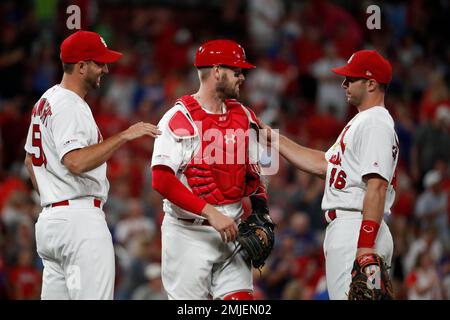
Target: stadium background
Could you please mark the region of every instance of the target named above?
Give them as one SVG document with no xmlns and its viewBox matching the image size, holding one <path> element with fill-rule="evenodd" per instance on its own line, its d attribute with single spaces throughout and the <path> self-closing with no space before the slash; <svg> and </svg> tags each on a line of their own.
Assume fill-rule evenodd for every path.
<svg viewBox="0 0 450 320">
<path fill-rule="evenodd" d="M 248 59 L 258 67 L 247 73 L 242 98 L 261 118 L 302 144 L 324 150 L 332 144 L 345 124 L 356 112 L 348 106 L 340 86 L 342 80 L 329 72 L 330 68 L 344 63 L 354 51 L 364 48 L 376 49 L 392 62 L 394 77 L 387 94 L 387 106 L 396 121 L 396 128 L 400 141 L 400 158 L 397 174 L 397 195 L 391 216 L 387 217 L 394 239 L 395 247 L 392 272 L 397 299 L 450 299 L 449 193 L 450 125 L 450 33 L 445 32 L 450 14 L 450 1 L 360 1 L 228 0 L 150 1 L 94 0 L 72 1 L 37 0 L 32 1 L 1 1 L 0 7 L 0 299 L 39 299 L 42 264 L 35 251 L 34 224 L 40 211 L 38 196 L 33 192 L 23 164 L 25 155 L 23 148 L 33 104 L 46 89 L 59 82 L 62 74 L 59 58 L 59 44 L 70 32 L 66 26 L 66 8 L 73 3 L 80 7 L 82 28 L 99 32 L 111 48 L 124 52 L 125 58 L 110 68 L 110 74 L 102 79 L 102 88 L 87 97 L 103 136 L 108 137 L 137 121 L 156 123 L 178 96 L 195 91 L 198 84 L 196 72 L 192 66 L 194 53 L 201 42 L 215 38 L 231 38 L 241 43 L 246 49 Z M 163 215 L 161 198 L 151 187 L 150 159 L 153 145 L 152 139 L 139 139 L 120 149 L 108 163 L 111 188 L 105 211 L 114 240 L 117 259 L 116 299 L 165 299 L 160 278 L 160 226 Z M 262 273 L 255 272 L 255 294 L 258 299 L 326 299 L 322 246 L 325 224 L 320 207 L 324 181 L 296 171 L 282 160 L 279 175 L 269 177 L 270 213 L 277 224 L 276 247 Z M 375 3 L 381 10 L 381 29 L 370 30 L 366 27 L 367 7 Z"/>
</svg>

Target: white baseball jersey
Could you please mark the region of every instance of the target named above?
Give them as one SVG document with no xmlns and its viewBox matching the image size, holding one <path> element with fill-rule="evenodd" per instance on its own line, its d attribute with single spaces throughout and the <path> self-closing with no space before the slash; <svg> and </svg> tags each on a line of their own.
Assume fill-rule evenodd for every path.
<svg viewBox="0 0 450 320">
<path fill-rule="evenodd" d="M 387 109 L 379 105 L 358 113 L 345 127 L 334 145 L 326 152 L 325 156 L 328 163 L 322 209 L 326 210 L 333 209 L 362 211 L 364 198 L 367 186 L 363 179 L 364 175 L 375 173 L 386 179 L 389 183 L 385 202 L 385 213 L 389 213 L 395 197 L 395 191 L 393 187 L 396 166 L 399 152 L 398 139 L 394 129 L 394 122 Z"/>
<path fill-rule="evenodd" d="M 94 169 L 77 176 L 73 175 L 62 163 L 63 156 L 73 150 L 99 143 L 102 138 L 92 114 L 91 110 L 85 101 L 75 93 L 56 84 L 44 93 L 33 109 L 31 121 L 25 146 L 25 150 L 32 155 L 33 168 L 40 194 L 41 205 L 45 206 L 52 203 L 89 196 L 99 198 L 105 203 L 109 188 L 109 183 L 106 176 L 107 165 L 105 163 Z"/>
</svg>

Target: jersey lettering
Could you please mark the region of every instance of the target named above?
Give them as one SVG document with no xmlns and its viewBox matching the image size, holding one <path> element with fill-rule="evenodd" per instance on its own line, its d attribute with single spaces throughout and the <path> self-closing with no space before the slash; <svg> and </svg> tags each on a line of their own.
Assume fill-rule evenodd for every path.
<svg viewBox="0 0 450 320">
<path fill-rule="evenodd" d="M 43 98 L 38 101 L 33 108 L 32 112 L 32 116 L 34 117 L 39 116 L 41 123 L 47 126 L 47 120 L 50 115 L 52 115 L 52 112 L 51 107 L 47 99 Z"/>
<path fill-rule="evenodd" d="M 349 125 L 345 127 L 342 133 L 340 141 L 341 151 L 342 149 L 342 154 L 344 154 L 346 146 L 345 142 L 344 144 L 344 139 L 345 135 L 350 127 L 350 125 Z"/>
<path fill-rule="evenodd" d="M 342 163 L 340 154 L 339 152 L 336 154 L 332 155 L 332 156 L 329 161 L 331 161 L 329 162 L 335 165 L 342 166 Z"/>
</svg>

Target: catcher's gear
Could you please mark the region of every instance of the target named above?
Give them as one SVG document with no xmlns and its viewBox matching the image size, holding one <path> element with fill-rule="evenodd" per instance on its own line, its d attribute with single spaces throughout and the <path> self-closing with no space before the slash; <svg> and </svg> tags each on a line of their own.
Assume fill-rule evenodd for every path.
<svg viewBox="0 0 450 320">
<path fill-rule="evenodd" d="M 388 268 L 383 259 L 378 254 L 372 253 L 359 256 L 354 262 L 352 273 L 352 280 L 348 295 L 348 300 L 391 300 L 394 298 L 392 285 L 388 271 Z"/>
<path fill-rule="evenodd" d="M 272 250 L 274 245 L 274 228 L 275 226 L 268 213 L 262 214 L 253 212 L 247 219 L 239 224 L 237 241 L 238 241 L 247 258 L 255 268 L 259 269 L 264 266 L 265 262 Z"/>
<path fill-rule="evenodd" d="M 232 67 L 249 69 L 250 68 L 255 68 L 254 65 L 246 61 L 245 52 L 241 45 L 231 40 L 226 40 L 221 39 L 217 40 L 213 40 L 203 43 L 198 49 L 196 53 L 195 62 L 195 67 L 211 67 L 215 65 L 223 65 Z"/>
</svg>

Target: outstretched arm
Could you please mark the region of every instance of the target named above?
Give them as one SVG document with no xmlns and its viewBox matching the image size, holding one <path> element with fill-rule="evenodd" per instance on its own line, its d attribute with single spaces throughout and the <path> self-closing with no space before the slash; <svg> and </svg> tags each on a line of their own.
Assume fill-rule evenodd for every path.
<svg viewBox="0 0 450 320">
<path fill-rule="evenodd" d="M 268 141 L 271 141 L 271 145 L 288 161 L 298 169 L 317 176 L 325 180 L 327 169 L 327 162 L 325 158 L 325 153 L 321 151 L 308 148 L 300 145 L 288 138 L 276 132 L 260 120 L 257 122 L 261 126 L 263 134 L 267 134 Z"/>
<path fill-rule="evenodd" d="M 96 168 L 111 158 L 114 152 L 124 144 L 129 141 L 147 135 L 147 136 L 156 137 L 160 132 L 157 127 L 148 123 L 140 122 L 131 126 L 126 130 L 115 135 L 97 144 L 71 151 L 64 155 L 63 159 L 63 163 L 73 175 L 78 175 Z"/>
</svg>

